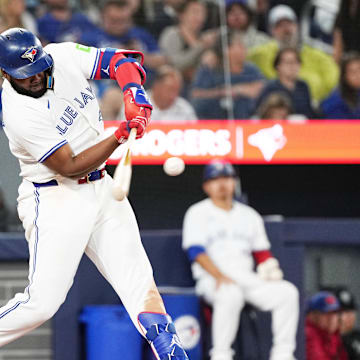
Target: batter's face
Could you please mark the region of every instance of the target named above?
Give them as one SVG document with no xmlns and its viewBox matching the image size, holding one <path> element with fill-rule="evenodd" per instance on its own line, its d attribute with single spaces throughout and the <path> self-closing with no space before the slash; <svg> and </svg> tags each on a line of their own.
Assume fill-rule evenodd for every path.
<svg viewBox="0 0 360 360">
<path fill-rule="evenodd" d="M 24 79 L 16 79 L 12 77 L 8 74 L 4 73 L 5 78 L 9 81 L 14 89 L 20 94 L 36 98 L 43 96 L 47 90 L 46 83 L 46 79 L 45 72 L 41 72 L 31 77 Z"/>
<path fill-rule="evenodd" d="M 220 177 L 206 181 L 203 185 L 204 192 L 213 200 L 218 201 L 227 201 L 233 198 L 235 190 L 235 179 L 232 177 Z"/>
</svg>

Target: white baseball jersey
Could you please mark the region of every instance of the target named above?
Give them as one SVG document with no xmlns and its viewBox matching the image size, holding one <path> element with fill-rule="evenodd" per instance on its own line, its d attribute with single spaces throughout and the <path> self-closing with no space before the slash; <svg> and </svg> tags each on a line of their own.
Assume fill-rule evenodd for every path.
<svg viewBox="0 0 360 360">
<path fill-rule="evenodd" d="M 24 180 L 19 188 L 18 213 L 24 227 L 29 249 L 29 284 L 23 292 L 16 295 L 0 308 L 0 347 L 14 340 L 37 327 L 52 316 L 64 301 L 71 286 L 79 264 L 85 252 L 112 286 L 125 306 L 135 326 L 141 332 L 138 314 L 157 311 L 164 308 L 157 295 L 151 265 L 142 244 L 135 216 L 127 199 L 118 202 L 112 195 L 113 179 L 102 171 L 102 177 L 88 182 L 80 183 L 76 180 L 65 178 L 47 168 L 43 162 L 62 146 L 68 143 L 76 155 L 102 140 L 105 136 L 97 101 L 87 79 L 109 78 L 109 63 L 116 50 L 102 50 L 69 43 L 47 45 L 45 51 L 53 57 L 54 71 L 54 87 L 38 99 L 18 94 L 6 80 L 4 84 L 3 101 L 5 129 L 12 153 L 19 159 Z M 33 183 L 45 183 L 55 178 L 56 182 L 42 186 Z"/>
<path fill-rule="evenodd" d="M 4 81 L 2 97 L 4 130 L 8 138 L 11 152 L 19 159 L 21 171 L 20 175 L 25 179 L 34 182 L 46 182 L 54 178 L 56 173 L 41 163 L 64 144 L 69 143 L 75 155 L 104 139 L 104 128 L 97 99 L 87 79 L 92 79 L 97 66 L 100 51 L 96 48 L 86 47 L 73 43 L 62 43 L 60 44 L 50 44 L 44 48 L 47 53 L 51 55 L 54 61 L 54 91 L 48 90 L 41 98 L 37 99 L 19 94 L 15 91 L 7 80 Z"/>
<path fill-rule="evenodd" d="M 183 232 L 183 248 L 186 250 L 193 246 L 200 246 L 204 248 L 207 254 L 218 268 L 223 272 L 229 276 L 253 271 L 254 262 L 252 256 L 252 251 L 265 250 L 270 249 L 270 244 L 266 234 L 262 218 L 253 208 L 236 201 L 233 202 L 233 206 L 230 211 L 226 211 L 214 205 L 211 200 L 208 198 L 191 206 L 185 214 Z M 192 266 L 193 275 L 196 280 L 200 279 L 204 275 L 208 276 L 207 272 L 198 263 L 194 262 Z"/>
</svg>

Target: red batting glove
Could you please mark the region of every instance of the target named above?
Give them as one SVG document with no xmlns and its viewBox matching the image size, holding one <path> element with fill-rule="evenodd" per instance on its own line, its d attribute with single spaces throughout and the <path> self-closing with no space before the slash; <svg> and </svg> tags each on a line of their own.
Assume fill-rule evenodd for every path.
<svg viewBox="0 0 360 360">
<path fill-rule="evenodd" d="M 119 144 L 122 144 L 126 142 L 129 136 L 129 133 L 128 122 L 124 121 L 122 122 L 121 122 L 119 127 L 115 132 L 114 134 Z"/>
<path fill-rule="evenodd" d="M 125 116 L 128 122 L 128 128 L 137 128 L 137 134 L 136 139 L 141 138 L 144 134 L 147 126 L 150 121 L 151 112 L 153 107 L 148 98 L 143 87 L 136 88 L 138 87 L 131 87 L 124 92 Z"/>
</svg>

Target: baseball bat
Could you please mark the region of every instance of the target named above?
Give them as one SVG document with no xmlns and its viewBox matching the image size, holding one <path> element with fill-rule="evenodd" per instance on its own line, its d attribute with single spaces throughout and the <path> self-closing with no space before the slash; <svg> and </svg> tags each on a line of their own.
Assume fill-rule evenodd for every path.
<svg viewBox="0 0 360 360">
<path fill-rule="evenodd" d="M 132 173 L 131 162 L 131 149 L 135 141 L 137 132 L 136 128 L 132 128 L 129 135 L 128 139 L 125 145 L 126 147 L 125 151 L 122 158 L 120 162 L 117 166 L 115 170 L 113 178 L 114 180 L 112 191 L 113 196 L 116 200 L 120 201 L 124 199 L 127 195 L 129 191 Z"/>
</svg>

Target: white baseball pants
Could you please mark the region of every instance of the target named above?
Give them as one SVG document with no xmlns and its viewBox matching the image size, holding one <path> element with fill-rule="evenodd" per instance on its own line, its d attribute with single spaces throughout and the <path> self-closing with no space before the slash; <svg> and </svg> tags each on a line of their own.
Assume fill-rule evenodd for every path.
<svg viewBox="0 0 360 360">
<path fill-rule="evenodd" d="M 215 281 L 211 278 L 202 279 L 197 284 L 197 291 L 199 295 L 203 296 L 206 301 L 213 306 L 212 325 L 212 339 L 211 360 L 232 360 L 234 353 L 231 347 L 235 339 L 238 329 L 240 318 L 240 314 L 245 302 L 250 303 L 261 310 L 272 312 L 272 322 L 273 344 L 271 351 L 270 360 L 293 360 L 296 346 L 296 333 L 298 324 L 299 308 L 298 289 L 292 284 L 284 280 L 278 281 L 262 281 L 257 275 L 253 274 L 252 278 L 255 280 L 251 286 L 242 287 L 237 284 L 226 284 L 215 290 Z"/>
<path fill-rule="evenodd" d="M 19 293 L 4 306 L 0 308 L 0 347 L 20 337 L 52 317 L 64 301 L 71 286 L 80 261 L 85 252 L 112 286 L 121 299 L 138 331 L 137 315 L 142 312 L 149 293 L 154 285 L 152 269 L 142 245 L 137 223 L 131 207 L 127 199 L 121 202 L 115 201 L 111 195 L 112 178 L 107 174 L 103 179 L 87 184 L 78 185 L 76 181 L 68 180 L 61 181 L 58 186 L 35 188 L 31 182 L 24 181 L 19 188 L 18 211 L 23 224 L 30 251 L 29 270 L 29 284 L 23 293 Z"/>
</svg>

